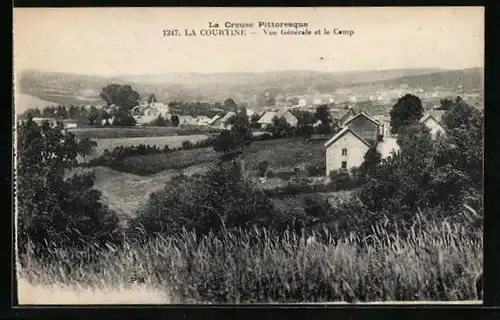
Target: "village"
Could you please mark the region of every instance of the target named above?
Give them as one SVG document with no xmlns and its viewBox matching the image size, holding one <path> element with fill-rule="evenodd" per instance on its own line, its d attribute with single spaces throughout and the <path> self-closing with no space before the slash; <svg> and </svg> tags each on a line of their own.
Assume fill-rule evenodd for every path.
<svg viewBox="0 0 500 320">
<path fill-rule="evenodd" d="M 372 115 L 367 109 L 358 107 L 355 97 L 351 97 L 350 101 L 337 106 L 332 99 L 326 104 L 321 104 L 321 99 L 316 99 L 313 104 L 307 104 L 303 98 L 297 105 L 273 106 L 262 108 L 258 111 L 251 109 L 244 109 L 250 123 L 254 123 L 259 130 L 254 130 L 254 135 L 265 134 L 277 119 L 284 119 L 291 128 L 297 128 L 299 121 L 299 112 L 310 112 L 312 119 L 319 106 L 327 107 L 335 132 L 329 135 L 321 135 L 320 139 L 326 140 L 324 144 L 326 158 L 325 177 L 327 182 L 330 172 L 338 170 L 350 170 L 361 165 L 367 150 L 374 145 L 384 158 L 399 150 L 396 134 L 391 133 L 390 118 L 388 114 Z M 170 122 L 174 116 L 178 119 L 177 127 L 192 127 L 209 128 L 216 131 L 231 130 L 232 125 L 230 119 L 236 115 L 237 110 L 226 112 L 220 109 L 216 110 L 217 114 L 210 118 L 205 115 L 173 115 L 170 111 L 169 104 L 158 102 L 153 98 L 150 102 L 140 101 L 136 107 L 130 109 L 137 127 L 148 126 L 160 117 Z M 437 105 L 426 111 L 420 120 L 430 131 L 431 135 L 435 137 L 440 134 L 446 134 L 441 122 L 445 110 L 438 110 L 439 106 Z M 61 119 L 65 129 L 71 130 L 80 127 L 75 119 Z M 40 124 L 47 121 L 53 125 L 59 120 L 54 118 L 34 117 L 33 121 Z M 110 115 L 117 111 L 119 107 L 113 104 L 108 106 L 100 106 L 101 110 Z M 114 120 L 113 115 L 101 120 L 101 125 L 113 126 Z M 317 120 L 311 125 L 315 128 L 321 125 L 321 120 Z M 88 111 L 92 106 L 84 106 Z"/>
</svg>

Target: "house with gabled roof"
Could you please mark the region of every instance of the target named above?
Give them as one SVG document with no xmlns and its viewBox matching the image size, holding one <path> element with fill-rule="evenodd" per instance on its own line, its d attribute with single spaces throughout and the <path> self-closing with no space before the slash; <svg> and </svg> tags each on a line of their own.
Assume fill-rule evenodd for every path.
<svg viewBox="0 0 500 320">
<path fill-rule="evenodd" d="M 344 122 L 344 126 L 346 126 L 350 128 L 363 138 L 366 141 L 371 144 L 376 142 L 378 140 L 380 133 L 380 123 L 364 111 L 361 111 L 354 116 L 350 118 Z"/>
<path fill-rule="evenodd" d="M 349 107 L 347 111 L 344 114 L 340 115 L 339 119 L 338 119 L 340 124 L 343 125 L 349 119 L 357 115 L 360 112 L 354 107 Z"/>
<path fill-rule="evenodd" d="M 368 142 L 351 128 L 347 126 L 345 126 L 324 144 L 326 151 L 326 174 L 328 178 L 331 171 L 344 170 L 349 170 L 355 167 L 359 167 L 364 161 L 364 156 L 371 146 L 372 145 Z"/>
<path fill-rule="evenodd" d="M 365 153 L 373 146 L 376 146 L 382 157 L 385 158 L 399 151 L 399 147 L 395 138 L 388 138 L 380 142 L 376 141 L 370 142 L 365 139 L 352 128 L 348 126 L 345 126 L 324 144 L 326 152 L 326 176 L 328 178 L 331 171 L 344 170 L 349 170 L 361 166 L 364 160 Z"/>
<path fill-rule="evenodd" d="M 223 117 L 220 117 L 216 119 L 212 122 L 211 126 L 214 127 L 222 129 L 229 129 L 232 127 L 231 126 L 228 122 L 229 119 L 235 115 L 236 115 L 236 112 L 235 112 L 229 111 L 231 112 L 227 112 Z M 213 120 L 215 117 L 211 119 Z"/>
<path fill-rule="evenodd" d="M 446 131 L 442 124 L 442 118 L 446 111 L 444 110 L 431 110 L 422 116 L 422 118 L 418 121 L 421 123 L 425 125 L 430 131 L 431 136 L 435 139 L 438 135 L 442 135 L 446 134 Z"/>
<path fill-rule="evenodd" d="M 269 125 L 273 124 L 273 121 L 274 117 L 280 118 L 284 118 L 293 128 L 297 125 L 298 121 L 297 117 L 287 109 L 284 108 L 277 111 L 269 111 L 265 112 L 259 120 L 258 123 L 263 127 L 269 126 Z"/>
</svg>

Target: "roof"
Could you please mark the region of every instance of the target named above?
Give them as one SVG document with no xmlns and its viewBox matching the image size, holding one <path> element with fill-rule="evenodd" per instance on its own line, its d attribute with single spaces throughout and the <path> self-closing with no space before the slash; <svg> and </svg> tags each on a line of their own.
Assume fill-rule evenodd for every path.
<svg viewBox="0 0 500 320">
<path fill-rule="evenodd" d="M 324 147 L 327 148 L 337 140 L 349 131 L 350 132 L 361 141 L 366 145 L 369 147 L 371 147 L 371 145 L 364 139 L 360 136 L 353 130 L 350 128 L 346 126 L 344 126 L 341 130 L 330 139 L 324 144 Z"/>
<path fill-rule="evenodd" d="M 446 111 L 444 110 L 434 110 L 430 111 L 420 118 L 419 122 L 422 123 L 424 123 L 428 118 L 432 118 L 437 122 L 441 124 L 442 120 L 442 117 Z"/>
<path fill-rule="evenodd" d="M 343 124 L 346 125 L 351 122 L 355 119 L 361 116 L 363 116 L 369 120 L 370 121 L 377 125 L 380 125 L 380 123 L 376 120 L 367 114 L 363 111 L 361 111 L 361 112 L 350 118 Z"/>
<path fill-rule="evenodd" d="M 446 113 L 446 110 L 432 110 L 428 112 L 432 115 L 435 120 L 439 122 L 443 121 L 442 120 L 443 115 Z"/>
<path fill-rule="evenodd" d="M 219 119 L 220 117 L 219 115 L 215 115 L 214 117 L 210 119 L 209 124 L 211 125 Z"/>
<path fill-rule="evenodd" d="M 266 111 L 259 120 L 258 123 L 263 124 L 270 124 L 273 122 L 273 118 L 278 115 L 277 114 L 277 113 L 273 111 Z"/>
<path fill-rule="evenodd" d="M 232 112 L 225 113 L 227 114 L 223 116 L 225 117 L 222 117 L 221 121 L 224 123 L 228 120 L 233 116 L 237 114 L 236 113 L 231 111 Z"/>
<path fill-rule="evenodd" d="M 190 115 L 180 115 L 178 116 L 179 122 L 181 122 L 188 121 L 192 119 L 192 116 Z"/>
</svg>

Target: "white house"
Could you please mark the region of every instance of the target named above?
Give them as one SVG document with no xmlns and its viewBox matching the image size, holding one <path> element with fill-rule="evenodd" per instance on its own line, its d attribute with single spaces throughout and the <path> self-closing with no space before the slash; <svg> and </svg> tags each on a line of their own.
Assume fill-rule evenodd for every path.
<svg viewBox="0 0 500 320">
<path fill-rule="evenodd" d="M 273 111 L 266 111 L 261 117 L 258 122 L 262 127 L 265 127 L 272 124 L 273 122 L 274 117 L 278 116 L 277 115 L 277 113 Z"/>
<path fill-rule="evenodd" d="M 431 134 L 433 138 L 437 137 L 438 134 L 446 134 L 446 130 L 444 128 L 441 123 L 442 121 L 442 116 L 444 115 L 445 111 L 446 110 L 431 110 L 422 117 L 419 121 L 419 122 L 423 124 L 428 128 L 429 128 Z"/>
<path fill-rule="evenodd" d="M 282 109 L 278 111 L 268 111 L 262 115 L 258 122 L 260 124 L 264 127 L 271 125 L 273 122 L 274 117 L 281 118 L 283 118 L 293 127 L 297 126 L 298 120 L 289 110 L 286 109 Z"/>
<path fill-rule="evenodd" d="M 194 123 L 194 118 L 190 115 L 180 115 L 178 116 L 179 120 L 179 126 L 182 125 L 190 125 Z"/>
<path fill-rule="evenodd" d="M 358 167 L 363 163 L 365 154 L 372 145 L 367 141 L 353 129 L 345 125 L 338 133 L 324 144 L 326 151 L 326 176 L 328 178 L 331 171 L 342 170 L 349 170 L 353 168 Z M 388 157 L 399 151 L 400 149 L 395 138 L 384 138 L 383 141 L 377 143 L 377 149 L 380 153 L 383 159 Z"/>
<path fill-rule="evenodd" d="M 227 123 L 229 119 L 235 115 L 237 114 L 234 112 L 228 112 L 222 117 L 216 118 L 214 122 L 213 120 L 212 123 L 211 126 L 222 129 L 226 129 L 230 130 L 231 126 L 231 125 Z M 211 119 L 214 120 L 215 117 Z"/>
<path fill-rule="evenodd" d="M 64 126 L 65 129 L 77 128 L 78 126 L 77 122 L 75 120 L 71 119 L 63 119 L 62 122 Z"/>
<path fill-rule="evenodd" d="M 370 144 L 352 129 L 346 126 L 344 127 L 336 134 L 324 144 L 326 151 L 326 176 L 328 177 L 331 171 L 342 170 L 350 170 L 351 168 L 358 167 L 363 163 L 365 153 L 370 149 Z"/>
</svg>

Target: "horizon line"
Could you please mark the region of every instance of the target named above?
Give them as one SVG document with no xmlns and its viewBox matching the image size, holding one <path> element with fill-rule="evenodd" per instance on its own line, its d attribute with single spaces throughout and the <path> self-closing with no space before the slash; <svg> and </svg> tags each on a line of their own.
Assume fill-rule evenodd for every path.
<svg viewBox="0 0 500 320">
<path fill-rule="evenodd" d="M 217 74 L 262 74 L 269 73 L 292 72 L 311 72 L 329 74 L 356 73 L 354 72 L 378 72 L 402 70 L 414 70 L 435 69 L 436 72 L 443 71 L 457 71 L 471 69 L 484 69 L 484 66 L 470 66 L 472 67 L 458 68 L 428 67 L 399 68 L 381 69 L 359 69 L 340 71 L 326 71 L 311 69 L 286 69 L 262 71 L 233 71 L 211 72 L 195 71 L 197 72 L 189 71 L 179 71 L 160 73 L 119 73 L 113 74 L 83 73 L 60 71 L 55 71 L 33 68 L 20 69 L 14 72 L 15 74 L 29 71 L 50 73 L 67 74 L 85 76 L 106 77 L 133 76 L 160 76 L 180 74 L 212 75 Z"/>
</svg>

